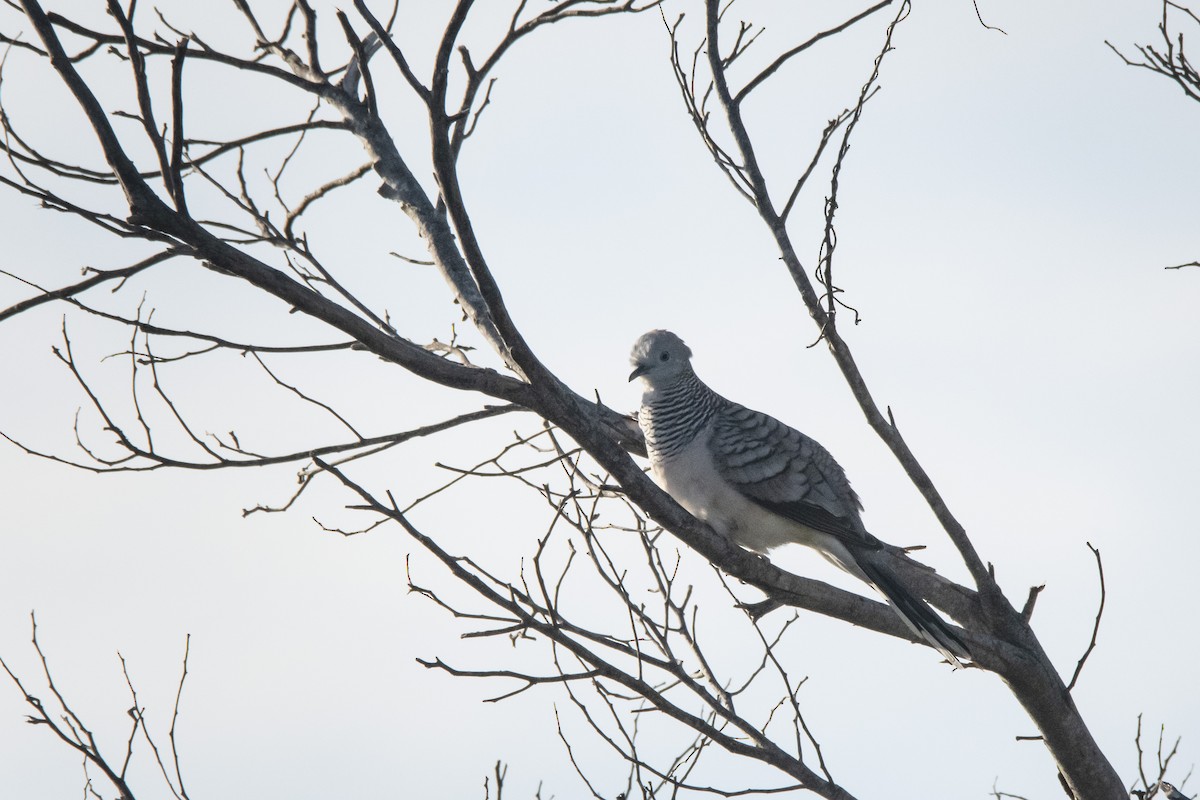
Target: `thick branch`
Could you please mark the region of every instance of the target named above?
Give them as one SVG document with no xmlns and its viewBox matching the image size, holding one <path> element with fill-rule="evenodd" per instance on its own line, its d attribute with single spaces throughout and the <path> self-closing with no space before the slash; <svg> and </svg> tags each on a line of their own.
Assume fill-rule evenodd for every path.
<svg viewBox="0 0 1200 800">
<path fill-rule="evenodd" d="M 1032 631 L 1004 597 L 964 531 L 890 419 L 886 419 L 872 397 L 846 343 L 837 332 L 834 315 L 825 310 L 797 256 L 785 224 L 773 204 L 737 101 L 730 93 L 720 52 L 718 0 L 706 0 L 707 53 L 715 90 L 726 116 L 752 192 L 752 201 L 768 227 L 809 312 L 816 323 L 871 427 L 885 441 L 912 481 L 925 498 L 960 553 L 982 595 L 985 629 L 1007 644 L 986 654 L 980 651 L 978 665 L 1000 674 L 1038 725 L 1063 774 L 1077 796 L 1086 798 L 1123 797 L 1123 785 L 1086 727 L 1065 686 Z M 904 2 L 886 34 L 889 44 L 893 27 L 908 13 L 908 2 Z M 890 45 L 885 44 L 880 59 Z"/>
</svg>

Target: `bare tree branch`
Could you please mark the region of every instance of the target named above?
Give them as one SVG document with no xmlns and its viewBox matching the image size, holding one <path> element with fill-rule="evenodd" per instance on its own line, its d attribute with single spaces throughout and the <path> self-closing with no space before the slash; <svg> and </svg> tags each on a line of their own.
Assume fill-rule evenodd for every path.
<svg viewBox="0 0 1200 800">
<path fill-rule="evenodd" d="M 1106 598 L 1106 591 L 1103 566 L 1099 550 L 1088 542 L 1087 546 L 1095 557 L 1098 575 L 1100 592 L 1100 599 L 1093 627 L 1091 638 L 1087 647 L 1078 662 L 1070 680 L 1067 685 L 1067 692 L 1071 691 L 1076 683 L 1088 658 L 1095 649 Z"/>
<path fill-rule="evenodd" d="M 535 689 L 566 694 L 575 720 L 622 760 L 626 797 L 698 793 L 729 797 L 807 789 L 824 798 L 846 798 L 804 716 L 801 667 L 782 658 L 782 644 L 793 622 L 763 616 L 787 604 L 906 641 L 921 641 L 882 603 L 789 573 L 734 545 L 678 506 L 629 455 L 646 452 L 635 420 L 570 387 L 540 358 L 498 280 L 510 265 L 490 261 L 459 172 L 464 143 L 478 132 L 503 60 L 518 45 L 572 20 L 637 14 L 660 5 L 653 0 L 559 0 L 538 5 L 516 0 L 491 29 L 472 25 L 483 4 L 455 2 L 429 59 L 414 58 L 395 36 L 398 4 L 385 22 L 356 0 L 357 18 L 337 11 L 333 39 L 318 48 L 318 11 L 305 0 L 292 3 L 279 28 L 246 0 L 233 0 L 254 45 L 240 56 L 199 35 L 107 0 L 120 34 L 98 31 L 20 0 L 40 45 L 13 45 L 13 58 L 46 60 L 80 106 L 104 155 L 104 166 L 71 164 L 0 112 L 8 161 L 0 184 L 115 235 L 155 243 L 155 254 L 62 286 L 15 276 L 37 293 L 0 311 L 0 323 L 52 302 L 64 302 L 74 334 L 76 317 L 124 327 L 119 363 L 124 382 L 114 393 L 74 348 L 65 317 L 57 357 L 73 378 L 84 407 L 74 423 L 80 457 L 42 451 L 2 433 L 26 452 L 102 472 L 174 468 L 203 470 L 300 463 L 285 501 L 251 507 L 244 514 L 288 509 L 323 474 L 334 478 L 353 501 L 321 527 L 348 536 L 394 524 L 445 568 L 443 579 L 470 596 L 408 584 L 467 627 L 464 638 L 539 648 L 532 664 L 461 667 L 435 656 L 419 663 L 450 674 L 505 682 L 494 702 Z M 887 412 L 878 407 L 836 322 L 843 301 L 832 277 L 840 178 L 867 101 L 879 90 L 883 61 L 910 4 L 880 1 L 752 66 L 748 83 L 732 90 L 727 71 L 760 57 L 763 26 L 735 18 L 731 3 L 705 0 L 703 36 L 685 45 L 682 18 L 669 25 L 670 63 L 684 106 L 713 162 L 760 216 L 810 315 L 866 418 L 934 512 L 973 580 L 961 587 L 889 545 L 883 555 L 906 586 L 960 624 L 977 668 L 999 675 L 1029 713 L 1075 797 L 1108 797 L 1123 786 L 1086 727 L 1069 693 L 1095 646 L 1105 589 L 1089 646 L 1065 685 L 1029 625 L 1038 587 L 1018 614 Z M 448 289 L 441 301 L 452 335 L 436 339 L 362 288 L 359 257 L 296 230 L 333 205 L 319 201 L 373 173 L 410 223 L 403 236 L 420 238 Z M 879 27 L 878 53 L 857 97 L 833 106 L 796 178 L 788 177 L 777 201 L 742 107 L 755 92 L 846 32 Z M 380 436 L 329 385 L 276 365 L 317 351 L 351 359 L 346 350 L 372 354 L 390 372 L 443 391 L 483 394 L 483 409 L 423 424 L 409 418 Z M 506 562 L 475 551 L 456 556 L 414 524 L 408 512 L 435 498 L 443 502 L 484 478 L 542 498 L 549 518 L 535 530 L 538 545 Z M 180 258 L 209 271 L 228 290 L 272 299 L 273 310 L 302 318 L 330 334 L 250 336 L 212 316 L 197 326 L 128 294 L 129 278 L 148 283 L 158 265 Z M 284 442 L 264 448 L 236 424 L 212 425 L 177 393 L 176 374 L 234 354 L 251 356 L 288 412 L 299 410 Z M 439 485 L 393 490 L 396 478 L 371 474 L 371 458 L 402 443 L 513 412 L 536 414 L 532 432 L 516 433 L 491 458 L 441 458 Z M 187 138 L 205 125 L 186 104 L 194 74 L 211 67 L 234 82 L 251 78 L 300 98 L 290 117 L 217 138 Z M 815 286 L 789 230 L 801 196 L 827 167 L 830 181 Z M 174 733 L 188 664 L 186 649 L 166 753 L 152 742 L 127 671 L 135 712 L 124 755 L 128 766 L 139 726 L 174 797 L 187 800 Z M 699 594 L 733 598 L 708 614 L 730 613 L 749 646 L 744 664 L 731 670 L 716 652 Z M 82 62 L 124 61 L 136 112 L 109 107 Z M 772 785 L 708 785 L 704 769 L 719 759 L 745 759 L 771 771 Z M 97 769 L 102 759 L 84 724 L 67 709 L 55 732 Z M 394 86 L 416 100 L 420 125 L 390 129 Z M 559 718 L 567 757 L 596 797 L 611 796 L 572 746 Z M 336 131 L 318 143 L 366 150 L 366 160 L 330 160 L 309 132 Z M 316 417 L 345 431 L 321 442 L 303 422 Z M 303 165 L 318 159 L 348 173 L 314 180 Z M 1180 42 L 1159 65 L 1190 69 Z M 679 746 L 668 755 L 646 743 L 665 731 Z M 148 70 L 156 58 L 169 78 L 164 91 Z M 579 613 L 580 585 L 598 608 Z M 115 286 L 111 304 L 85 292 Z M 122 113 L 140 126 L 131 143 L 128 124 L 111 120 Z M 753 588 L 747 600 L 735 597 L 735 579 Z M 506 775 L 497 764 L 493 784 L 499 797 Z M 412 249 L 412 238 L 389 247 Z"/>
<path fill-rule="evenodd" d="M 40 661 L 47 686 L 57 705 L 57 709 L 48 709 L 43 701 L 26 688 L 18 677 L 0 657 L 0 664 L 35 713 L 28 716 L 26 721 L 33 725 L 44 725 L 62 742 L 83 756 L 85 764 L 90 764 L 98 768 L 123 798 L 134 800 L 134 795 L 123 777 L 132 749 L 132 737 L 136 732 L 141 717 L 135 717 L 135 725 L 127 746 L 127 756 L 119 773 L 100 750 L 94 735 L 67 702 L 55 682 L 47 659 L 38 640 L 36 617 L 31 613 L 32 643 Z"/>
</svg>

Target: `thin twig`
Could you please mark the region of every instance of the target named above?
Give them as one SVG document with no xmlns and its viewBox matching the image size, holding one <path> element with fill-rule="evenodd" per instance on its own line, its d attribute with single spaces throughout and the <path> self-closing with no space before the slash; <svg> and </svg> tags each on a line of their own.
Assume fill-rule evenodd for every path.
<svg viewBox="0 0 1200 800">
<path fill-rule="evenodd" d="M 1087 546 L 1094 556 L 1097 565 L 1100 594 L 1100 599 L 1089 644 L 1077 664 L 1073 674 L 1066 688 L 1068 692 L 1072 690 L 1078 679 L 1086 661 L 1097 645 L 1097 639 L 1105 604 L 1106 594 L 1105 579 L 1100 551 L 1088 541 Z"/>
</svg>

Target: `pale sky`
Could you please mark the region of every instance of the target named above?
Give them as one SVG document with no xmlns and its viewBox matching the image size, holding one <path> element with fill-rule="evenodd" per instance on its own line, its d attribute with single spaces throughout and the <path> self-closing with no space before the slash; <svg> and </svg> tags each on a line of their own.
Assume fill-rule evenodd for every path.
<svg viewBox="0 0 1200 800">
<path fill-rule="evenodd" d="M 1161 9 L 1155 2 L 980 2 L 987 31 L 963 1 L 919 4 L 899 29 L 843 171 L 836 279 L 863 322 L 842 326 L 865 375 L 1014 601 L 1044 582 L 1033 625 L 1061 672 L 1069 676 L 1090 635 L 1099 591 L 1089 541 L 1102 551 L 1109 594 L 1099 641 L 1074 693 L 1085 720 L 1127 783 L 1136 777 L 1133 736 L 1139 712 L 1152 747 L 1160 727 L 1183 740 L 1172 780 L 1181 781 L 1200 748 L 1192 578 L 1200 550 L 1200 429 L 1194 412 L 1200 391 L 1200 271 L 1162 268 L 1199 258 L 1200 108 L 1167 80 L 1125 66 L 1106 46 L 1152 42 Z M 94 476 L 0 445 L 0 656 L 39 689 L 28 616 L 33 609 L 60 688 L 114 756 L 124 747 L 130 703 L 116 652 L 124 654 L 142 703 L 164 740 L 186 634 L 192 647 L 178 733 L 192 798 L 477 797 L 497 758 L 510 764 L 504 797 L 584 797 L 554 730 L 554 704 L 606 797 L 624 790 L 626 770 L 603 752 L 556 687 L 485 705 L 513 683 L 456 679 L 418 667 L 417 656 L 478 668 L 537 663 L 536 650 L 458 638 L 467 627 L 405 589 L 406 556 L 419 583 L 448 588 L 450 579 L 397 528 L 344 539 L 313 524 L 356 524 L 333 482 L 320 483 L 288 514 L 241 516 L 244 508 L 287 500 L 296 469 Z M 625 382 L 629 345 L 647 328 L 670 327 L 692 346 L 697 372 L 722 394 L 778 417 L 824 442 L 850 474 L 873 533 L 896 544 L 928 544 L 922 559 L 960 581 L 966 576 L 932 516 L 862 418 L 816 333 L 758 218 L 719 172 L 691 128 L 671 75 L 661 17 L 564 25 L 514 49 L 461 166 L 480 239 L 516 319 L 539 354 L 575 390 L 632 411 L 639 391 Z M 1035 729 L 995 675 L 949 671 L 931 651 L 805 613 L 784 652 L 793 675 L 808 675 L 802 706 L 837 779 L 859 797 L 983 798 L 996 788 L 1033 798 L 1060 797 L 1051 760 L 1038 743 L 1014 741 Z M 367 180 L 314 213 L 310 241 L 413 340 L 445 339 L 458 316 L 439 277 L 386 254 L 422 255 L 408 222 Z M 825 121 L 854 99 L 882 37 L 883 17 L 786 68 L 746 111 L 776 193 L 790 184 Z M 61 342 L 62 307 L 0 323 L 0 429 L 37 447 L 73 456 L 73 415 L 84 400 L 49 348 Z M 204 430 L 250 432 L 264 449 L 344 436 L 335 424 L 293 404 L 245 360 L 230 356 L 162 373 Z M 405 429 L 480 406 L 480 400 L 422 386 L 384 365 L 339 356 L 269 363 L 350 414 L 367 435 Z M 508 487 L 480 481 L 423 507 L 414 519 L 429 533 L 504 570 L 531 554 L 548 521 L 544 504 Z M 273 341 L 339 339 L 210 273 L 184 266 L 144 285 L 158 320 Z M 122 267 L 142 253 L 4 190 L 2 269 L 48 283 L 70 280 L 82 265 Z M 0 797 L 76 797 L 83 782 L 79 759 L 25 719 L 16 687 L 0 683 Z M 377 461 L 372 478 L 401 497 L 414 498 L 446 479 L 433 462 L 470 466 L 537 422 L 516 416 L 410 445 Z M 45 69 L 14 51 L 4 72 L 3 99 L 17 125 L 63 156 L 98 157 L 81 117 Z M 222 82 L 189 105 L 189 133 L 227 133 L 275 111 L 301 120 L 308 103 Z M 126 331 L 67 315 L 78 361 L 118 405 L 128 397 L 127 361 L 99 358 L 128 348 Z M 763 60 L 816 31 L 808 17 L 746 0 L 733 9 L 768 28 L 751 52 Z M 357 166 L 364 155 L 350 139 L 329 137 L 296 178 L 294 192 Z M 815 266 L 827 165 L 796 213 L 794 233 L 806 265 Z M 420 3 L 400 27 L 421 65 L 449 4 Z M 224 6 L 172 16 L 214 41 L 248 41 Z M 779 565 L 868 592 L 808 553 L 779 552 Z M 132 769 L 144 797 L 164 796 L 141 744 Z M 418 147 L 423 125 L 403 126 L 408 99 L 394 98 L 397 138 Z M 696 36 L 697 3 L 667 2 L 667 18 L 688 11 L 685 35 Z M 109 97 L 125 99 L 124 66 L 101 75 Z M 130 311 L 142 289 L 93 301 Z M 25 287 L 2 280 L 0 307 L 27 296 Z M 82 415 L 85 439 L 104 441 L 92 417 Z M 33 32 L 6 9 L 2 30 Z"/>
</svg>

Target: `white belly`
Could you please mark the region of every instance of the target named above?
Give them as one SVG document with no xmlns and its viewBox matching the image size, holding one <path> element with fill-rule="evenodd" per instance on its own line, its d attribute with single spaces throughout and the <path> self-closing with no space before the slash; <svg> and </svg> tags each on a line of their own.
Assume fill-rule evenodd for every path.
<svg viewBox="0 0 1200 800">
<path fill-rule="evenodd" d="M 665 462 L 652 461 L 652 472 L 659 485 L 688 511 L 711 526 L 715 531 L 741 546 L 763 554 L 784 544 L 796 543 L 815 548 L 840 567 L 858 576 L 853 557 L 837 539 L 773 513 L 748 499 L 718 474 L 707 449 L 708 433 L 704 432 L 684 450 Z"/>
</svg>

